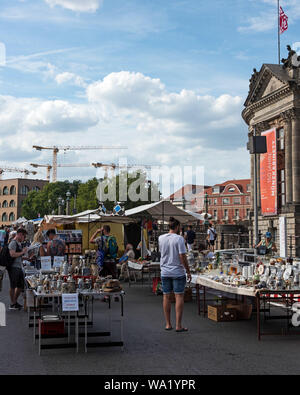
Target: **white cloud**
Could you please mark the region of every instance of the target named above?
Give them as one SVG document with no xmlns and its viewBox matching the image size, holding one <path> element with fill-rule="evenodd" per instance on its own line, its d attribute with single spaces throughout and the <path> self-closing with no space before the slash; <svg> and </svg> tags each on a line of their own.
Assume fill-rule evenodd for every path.
<svg viewBox="0 0 300 395">
<path fill-rule="evenodd" d="M 56 82 L 60 85 L 67 83 L 72 83 L 77 86 L 82 87 L 87 87 L 87 85 L 82 77 L 79 76 L 73 73 L 67 72 L 62 72 L 64 73 L 57 74 L 55 77 Z"/>
<path fill-rule="evenodd" d="M 96 125 L 99 121 L 98 116 L 90 109 L 85 105 L 78 105 L 59 100 L 52 101 L 43 102 L 33 110 L 29 112 L 25 119 L 25 125 L 31 130 L 38 130 L 62 132 L 76 132 Z"/>
<path fill-rule="evenodd" d="M 89 128 L 98 124 L 99 118 L 95 111 L 85 104 L 74 104 L 64 101 L 58 100 L 48 101 L 44 101 L 37 99 L 18 98 L 6 96 L 0 96 L 0 117 L 1 129 L 0 134 L 6 135 L 14 131 L 14 135 L 26 131 L 37 131 L 42 132 L 51 131 L 59 133 L 66 132 L 74 132 Z"/>
<path fill-rule="evenodd" d="M 102 5 L 103 1 L 104 0 L 45 0 L 47 4 L 48 4 L 52 7 L 58 5 L 69 10 L 80 12 L 96 12 L 98 8 Z"/>
<path fill-rule="evenodd" d="M 164 134 L 183 135 L 187 137 L 201 138 L 207 142 L 215 138 L 218 130 L 220 130 L 219 139 L 223 139 L 222 130 L 239 126 L 241 122 L 241 112 L 243 100 L 240 96 L 233 96 L 225 94 L 217 97 L 207 95 L 201 96 L 190 90 L 183 90 L 178 93 L 169 93 L 162 82 L 158 79 L 152 79 L 140 73 L 133 73 L 123 72 L 109 74 L 103 80 L 91 84 L 87 89 L 88 100 L 92 103 L 97 103 L 104 118 L 109 120 L 122 114 L 127 121 L 133 119 L 138 130 L 152 132 L 150 131 L 160 129 Z"/>
</svg>

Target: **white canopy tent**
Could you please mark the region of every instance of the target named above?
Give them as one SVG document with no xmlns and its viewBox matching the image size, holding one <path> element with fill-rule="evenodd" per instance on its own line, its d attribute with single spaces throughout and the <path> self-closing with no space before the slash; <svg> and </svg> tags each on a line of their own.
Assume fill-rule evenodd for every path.
<svg viewBox="0 0 300 395">
<path fill-rule="evenodd" d="M 131 219 L 123 216 L 113 215 L 108 215 L 101 213 L 99 209 L 94 210 L 87 210 L 72 216 L 68 215 L 48 215 L 44 217 L 45 223 L 52 224 L 58 224 L 56 223 L 63 224 L 80 223 L 101 222 L 108 222 L 122 224 L 127 224 L 135 221 Z"/>
<path fill-rule="evenodd" d="M 190 212 L 186 210 L 183 210 L 174 205 L 168 200 L 163 200 L 157 202 L 145 205 L 140 206 L 136 208 L 127 210 L 125 212 L 125 216 L 130 217 L 141 217 L 147 214 L 155 219 L 164 221 L 168 221 L 169 217 L 173 217 L 182 223 L 186 224 L 190 222 L 194 222 L 197 220 L 204 220 L 196 216 L 200 214 Z"/>
</svg>

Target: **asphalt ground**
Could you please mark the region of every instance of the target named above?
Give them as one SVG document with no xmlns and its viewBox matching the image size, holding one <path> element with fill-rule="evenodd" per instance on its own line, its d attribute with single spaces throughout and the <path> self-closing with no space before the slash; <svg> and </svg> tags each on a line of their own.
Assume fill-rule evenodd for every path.
<svg viewBox="0 0 300 395">
<path fill-rule="evenodd" d="M 124 283 L 125 297 L 124 333 L 125 345 L 123 350 L 118 347 L 89 349 L 86 355 L 81 344 L 79 353 L 69 349 L 43 350 L 41 356 L 38 355 L 38 346 L 33 344 L 33 329 L 28 327 L 27 313 L 23 311 L 7 311 L 7 327 L 0 327 L 0 374 L 44 375 L 84 374 L 111 375 L 176 375 L 257 374 L 261 375 L 286 374 L 300 374 L 299 356 L 300 336 L 266 336 L 259 342 L 257 338 L 255 314 L 252 320 L 220 323 L 198 316 L 196 300 L 185 304 L 183 324 L 190 329 L 185 333 L 178 333 L 174 331 L 165 332 L 162 308 L 162 297 L 153 294 L 149 285 L 136 284 L 130 287 Z M 107 329 L 107 313 L 108 305 L 100 301 L 95 301 L 95 325 L 97 329 Z M 7 277 L 0 295 L 0 301 L 9 306 Z M 116 301 L 113 305 L 113 314 L 119 315 L 120 303 Z M 118 338 L 118 325 L 113 324 L 114 339 Z M 276 322 L 268 323 L 270 329 L 276 328 Z"/>
</svg>

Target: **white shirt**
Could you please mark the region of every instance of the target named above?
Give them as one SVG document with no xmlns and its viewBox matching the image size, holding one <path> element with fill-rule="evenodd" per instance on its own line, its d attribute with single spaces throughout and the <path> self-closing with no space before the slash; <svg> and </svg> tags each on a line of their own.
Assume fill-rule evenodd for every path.
<svg viewBox="0 0 300 395">
<path fill-rule="evenodd" d="M 180 254 L 186 254 L 186 250 L 184 238 L 181 236 L 173 233 L 170 233 L 159 236 L 159 247 L 161 255 L 160 261 L 161 271 L 161 276 L 164 277 L 172 277 L 170 278 L 182 277 L 186 275 L 185 269 L 180 260 Z"/>
<path fill-rule="evenodd" d="M 209 236 L 210 240 L 213 240 L 211 241 L 215 240 L 215 229 L 213 228 L 209 229 L 208 229 L 207 233 Z"/>
</svg>

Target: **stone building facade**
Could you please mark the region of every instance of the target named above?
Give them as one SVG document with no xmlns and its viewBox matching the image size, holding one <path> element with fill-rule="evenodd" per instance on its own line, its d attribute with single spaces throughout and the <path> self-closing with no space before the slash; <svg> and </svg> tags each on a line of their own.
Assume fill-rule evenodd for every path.
<svg viewBox="0 0 300 395">
<path fill-rule="evenodd" d="M 262 234 L 269 230 L 278 243 L 279 237 L 279 216 L 286 216 L 288 253 L 300 257 L 300 69 L 299 64 L 295 65 L 290 61 L 295 54 L 290 50 L 289 57 L 283 65 L 264 64 L 258 73 L 254 68 L 254 73 L 250 81 L 250 89 L 242 115 L 249 128 L 249 135 L 259 135 L 263 132 L 274 128 L 276 129 L 277 151 L 277 215 L 263 216 L 261 210 L 260 165 L 260 160 L 257 161 L 258 218 L 258 229 Z M 254 183 L 254 155 L 251 155 L 251 181 L 252 208 L 253 210 Z"/>
<path fill-rule="evenodd" d="M 49 182 L 44 180 L 22 179 L 8 179 L 4 180 L 0 180 L 0 225 L 8 225 L 17 220 L 21 215 L 22 203 L 27 196 L 30 191 L 35 190 L 40 190 Z"/>
</svg>

